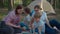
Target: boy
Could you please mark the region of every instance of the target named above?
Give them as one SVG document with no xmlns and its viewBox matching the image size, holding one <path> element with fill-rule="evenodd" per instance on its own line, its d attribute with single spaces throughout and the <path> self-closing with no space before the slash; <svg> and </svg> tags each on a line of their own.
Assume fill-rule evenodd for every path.
<svg viewBox="0 0 60 34">
<path fill-rule="evenodd" d="M 28 26 L 31 19 L 30 15 L 28 14 L 30 14 L 30 10 L 27 6 L 24 10 L 25 10 L 24 14 L 25 13 L 24 23 L 25 22 Z"/>
<path fill-rule="evenodd" d="M 40 19 L 41 15 L 39 13 L 34 15 L 34 20 L 32 26 L 33 30 L 33 34 L 37 34 L 35 33 L 41 34 L 42 29 L 43 25 L 41 20 Z"/>
<path fill-rule="evenodd" d="M 25 7 L 24 9 L 24 13 L 23 17 L 24 15 L 23 22 L 22 24 L 21 22 L 21 26 L 22 26 L 24 30 L 29 30 L 29 26 L 28 28 L 30 20 L 31 19 L 29 13 L 30 15 L 30 9 L 27 7 Z"/>
</svg>

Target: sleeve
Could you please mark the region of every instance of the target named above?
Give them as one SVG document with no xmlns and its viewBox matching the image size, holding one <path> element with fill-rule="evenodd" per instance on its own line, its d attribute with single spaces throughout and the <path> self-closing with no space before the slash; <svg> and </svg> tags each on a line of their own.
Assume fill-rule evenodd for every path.
<svg viewBox="0 0 60 34">
<path fill-rule="evenodd" d="M 45 14 L 45 18 L 47 18 L 47 13 L 45 11 L 44 16 Z"/>
<path fill-rule="evenodd" d="M 43 12 L 42 16 L 42 20 L 45 21 L 47 17 L 47 16 L 46 12 Z"/>
<path fill-rule="evenodd" d="M 7 17 L 5 20 L 6 24 L 7 23 L 11 21 L 11 17 Z"/>
<path fill-rule="evenodd" d="M 8 22 L 6 23 L 13 21 L 14 17 L 14 15 L 12 14 L 8 14 L 6 18 L 5 17 L 5 22 Z"/>
</svg>

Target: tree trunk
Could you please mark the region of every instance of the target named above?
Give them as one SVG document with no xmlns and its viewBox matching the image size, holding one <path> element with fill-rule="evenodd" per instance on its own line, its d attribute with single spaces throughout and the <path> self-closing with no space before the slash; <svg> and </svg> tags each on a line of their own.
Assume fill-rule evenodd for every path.
<svg viewBox="0 0 60 34">
<path fill-rule="evenodd" d="M 4 8 L 4 0 L 0 0 L 0 7 L 3 8 Z"/>
<path fill-rule="evenodd" d="M 13 3 L 14 5 L 13 0 L 8 0 L 8 11 L 11 11 L 13 8 Z"/>
<path fill-rule="evenodd" d="M 51 5 L 53 5 L 53 0 L 51 0 Z"/>
<path fill-rule="evenodd" d="M 53 7 L 55 10 L 55 1 L 57 0 L 53 0 Z"/>
</svg>

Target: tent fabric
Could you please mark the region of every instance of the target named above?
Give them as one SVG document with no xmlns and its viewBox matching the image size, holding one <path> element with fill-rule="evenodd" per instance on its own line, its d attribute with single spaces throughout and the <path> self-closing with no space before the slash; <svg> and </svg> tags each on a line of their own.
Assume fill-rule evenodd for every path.
<svg viewBox="0 0 60 34">
<path fill-rule="evenodd" d="M 44 0 L 36 0 L 34 1 L 30 4 L 27 6 L 32 10 L 33 10 L 35 5 L 40 5 L 40 6 L 43 10 L 47 12 L 47 14 L 53 13 L 56 14 L 52 6 L 48 1 Z"/>
</svg>

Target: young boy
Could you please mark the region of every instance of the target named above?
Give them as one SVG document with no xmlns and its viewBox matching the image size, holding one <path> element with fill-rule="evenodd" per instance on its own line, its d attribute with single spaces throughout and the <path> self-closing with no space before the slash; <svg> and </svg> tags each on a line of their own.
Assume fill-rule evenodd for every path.
<svg viewBox="0 0 60 34">
<path fill-rule="evenodd" d="M 33 34 L 37 34 L 35 33 L 41 34 L 42 29 L 43 25 L 41 20 L 40 19 L 41 15 L 38 13 L 39 14 L 35 14 L 34 17 L 33 25 L 32 26 L 33 30 Z"/>
<path fill-rule="evenodd" d="M 24 13 L 23 17 L 24 15 L 23 22 L 22 24 L 21 22 L 21 26 L 22 26 L 24 30 L 29 30 L 29 26 L 28 28 L 30 20 L 31 19 L 29 13 L 30 15 L 30 9 L 27 7 L 25 7 L 24 9 Z"/>
<path fill-rule="evenodd" d="M 24 23 L 25 22 L 28 26 L 31 19 L 30 15 L 28 14 L 30 14 L 30 10 L 27 6 L 24 10 L 25 10 L 24 14 L 25 13 Z"/>
</svg>

